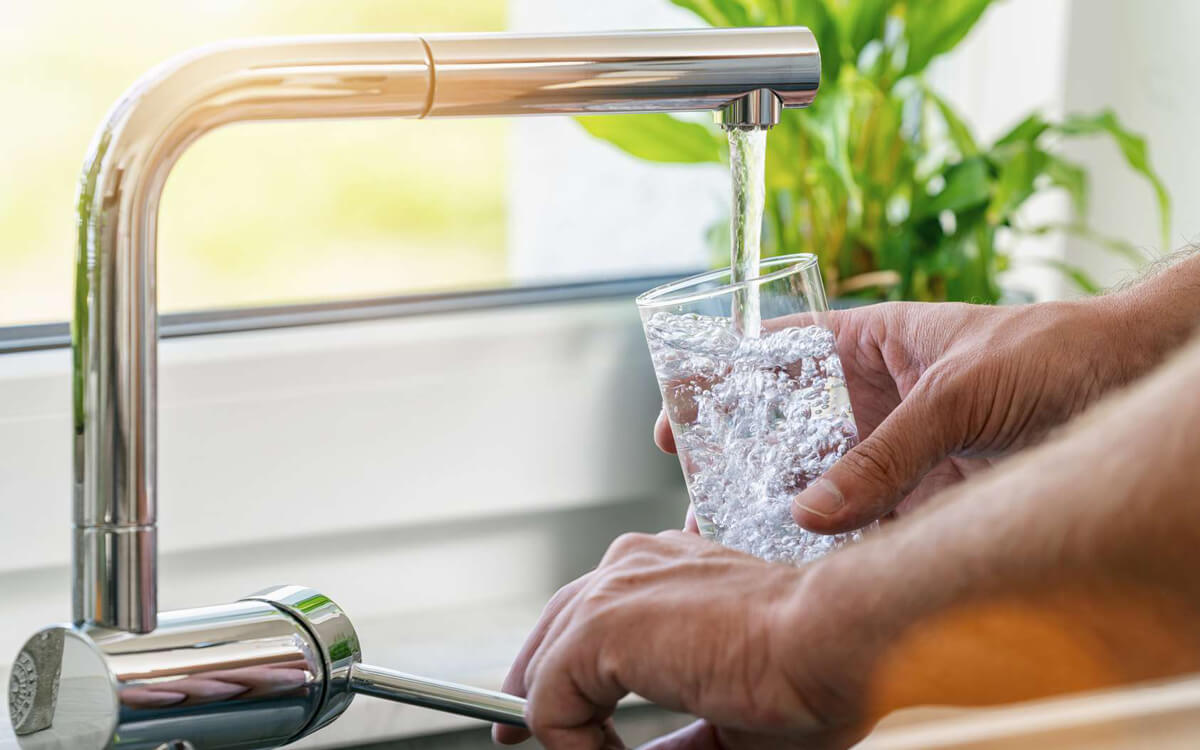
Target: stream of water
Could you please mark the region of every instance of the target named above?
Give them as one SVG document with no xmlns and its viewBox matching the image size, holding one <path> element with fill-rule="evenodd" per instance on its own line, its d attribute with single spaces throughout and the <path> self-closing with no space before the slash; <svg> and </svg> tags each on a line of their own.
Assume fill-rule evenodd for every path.
<svg viewBox="0 0 1200 750">
<path fill-rule="evenodd" d="M 730 154 L 732 191 L 731 234 L 731 282 L 735 283 L 758 277 L 761 257 L 761 238 L 765 199 L 765 162 L 767 129 L 744 129 L 735 127 L 727 130 Z M 758 288 L 752 284 L 734 294 L 732 316 L 734 328 L 745 337 L 756 338 L 760 336 L 761 318 Z"/>
</svg>

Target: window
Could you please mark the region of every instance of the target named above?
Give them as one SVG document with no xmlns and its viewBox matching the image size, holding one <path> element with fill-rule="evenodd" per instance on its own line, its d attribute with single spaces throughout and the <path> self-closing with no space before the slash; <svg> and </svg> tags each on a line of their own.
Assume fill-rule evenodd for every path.
<svg viewBox="0 0 1200 750">
<path fill-rule="evenodd" d="M 496 285 L 504 276 L 506 130 L 504 121 L 465 121 L 434 128 L 419 122 L 382 121 L 243 125 L 212 133 L 182 157 L 164 192 L 160 234 L 160 296 L 164 312 L 382 294 L 399 290 Z M 72 0 L 51 0 L 40 4 L 10 4 L 2 11 L 0 64 L 21 74 L 0 79 L 0 97 L 21 117 L 5 119 L 4 140 L 19 147 L 0 151 L 0 232 L 6 240 L 0 247 L 0 325 L 66 319 L 70 306 L 73 191 L 88 141 L 109 106 L 138 75 L 172 54 L 215 40 L 246 35 L 399 31 L 415 29 L 495 30 L 505 26 L 506 0 L 467 0 L 450 4 L 350 0 L 333 4 L 313 1 L 281 3 L 210 2 L 182 5 L 133 0 L 98 5 Z"/>
<path fill-rule="evenodd" d="M 638 163 L 585 135 L 567 118 L 536 121 L 489 119 L 423 121 L 387 120 L 241 124 L 210 133 L 185 152 L 165 186 L 159 224 L 159 300 L 163 313 L 358 299 L 438 291 L 458 291 L 688 270 L 703 263 L 705 218 L 696 218 L 696 205 L 718 218 L 725 198 L 723 176 L 710 168 L 698 188 L 695 169 L 661 169 Z M 365 0 L 250 3 L 231 0 L 182 5 L 139 0 L 119 0 L 100 6 L 75 0 L 48 0 L 42 3 L 8 4 L 0 13 L 0 65 L 19 74 L 0 78 L 0 99 L 15 116 L 0 122 L 0 213 L 0 326 L 65 321 L 71 311 L 74 189 L 89 140 L 111 103 L 146 69 L 184 50 L 221 39 L 245 36 L 326 33 L 501 30 L 509 26 L 528 28 L 551 12 L 541 0 L 463 0 L 453 3 Z M 643 15 L 654 25 L 663 9 L 640 13 L 624 8 L 624 17 Z M 596 19 L 562 18 L 564 28 L 579 28 Z M 668 7 L 667 24 L 685 21 L 687 15 Z"/>
</svg>

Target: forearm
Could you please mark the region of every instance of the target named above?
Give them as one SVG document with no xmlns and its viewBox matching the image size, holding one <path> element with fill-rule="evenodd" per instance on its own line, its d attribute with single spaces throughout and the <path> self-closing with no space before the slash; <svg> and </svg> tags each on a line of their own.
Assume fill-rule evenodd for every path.
<svg viewBox="0 0 1200 750">
<path fill-rule="evenodd" d="M 1200 247 L 1190 247 L 1156 262 L 1139 279 L 1116 288 L 1108 294 L 1093 298 L 1088 303 L 1096 312 L 1101 323 L 1111 331 L 1114 350 L 1111 354 L 1123 370 L 1115 377 L 1125 382 L 1129 382 L 1149 372 L 1190 338 L 1200 322 Z"/>
<path fill-rule="evenodd" d="M 855 623 L 842 637 L 863 642 L 861 698 L 867 718 L 904 706 L 927 703 L 975 704 L 1018 700 L 1200 669 L 1200 559 L 1200 441 L 1193 436 L 1200 419 L 1200 344 L 1192 345 L 1164 370 L 1096 409 L 1055 439 L 940 498 L 936 505 L 881 534 L 877 539 L 832 557 L 813 570 L 813 586 L 841 599 L 839 617 Z"/>
</svg>

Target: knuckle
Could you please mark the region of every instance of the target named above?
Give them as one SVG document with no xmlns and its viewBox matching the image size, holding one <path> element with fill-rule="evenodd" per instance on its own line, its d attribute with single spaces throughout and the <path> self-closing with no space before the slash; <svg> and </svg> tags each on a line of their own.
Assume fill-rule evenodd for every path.
<svg viewBox="0 0 1200 750">
<path fill-rule="evenodd" d="M 587 626 L 601 616 L 604 610 L 613 598 L 613 593 L 614 586 L 611 579 L 607 578 L 598 582 L 596 586 L 591 587 L 580 596 L 580 607 L 589 614 L 584 620 L 583 625 Z"/>
<path fill-rule="evenodd" d="M 610 545 L 608 551 L 605 557 L 606 562 L 619 557 L 624 557 L 644 548 L 652 537 L 646 534 L 630 532 L 619 535 Z"/>
<path fill-rule="evenodd" d="M 544 614 L 558 611 L 571 599 L 576 596 L 578 592 L 586 583 L 591 576 L 585 576 L 560 588 L 550 599 L 543 610 Z"/>
<path fill-rule="evenodd" d="M 541 707 L 541 701 L 535 701 L 531 700 L 526 704 L 525 711 L 525 718 L 528 728 L 533 735 L 540 736 L 549 728 L 549 718 L 547 714 Z"/>
<path fill-rule="evenodd" d="M 863 479 L 873 482 L 883 481 L 893 483 L 900 478 L 903 473 L 904 460 L 901 455 L 903 449 L 895 444 L 895 440 L 880 439 L 865 441 L 845 456 L 843 460 L 847 462 L 847 468 Z"/>
</svg>

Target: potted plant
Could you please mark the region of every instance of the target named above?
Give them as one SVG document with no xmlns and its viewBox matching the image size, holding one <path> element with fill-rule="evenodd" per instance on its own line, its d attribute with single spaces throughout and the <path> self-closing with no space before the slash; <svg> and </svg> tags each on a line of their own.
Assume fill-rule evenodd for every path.
<svg viewBox="0 0 1200 750">
<path fill-rule="evenodd" d="M 1002 228 L 1018 237 L 1060 231 L 1083 237 L 1140 263 L 1146 258 L 1127 241 L 1100 235 L 1079 218 L 1063 223 L 1025 227 L 1018 211 L 1031 197 L 1052 189 L 1069 193 L 1075 217 L 1086 217 L 1089 175 L 1081 165 L 1063 157 L 1054 147 L 1064 139 L 1097 135 L 1112 138 L 1130 168 L 1147 179 L 1158 199 L 1164 248 L 1168 237 L 1169 196 L 1149 160 L 1145 140 L 1124 128 L 1112 111 L 1071 115 L 1057 122 L 1033 112 L 991 144 L 981 144 L 954 108 L 929 86 L 924 73 L 932 60 L 957 46 L 983 14 L 992 0 L 671 0 L 715 26 L 806 25 L 814 32 L 822 51 L 821 91 L 811 109 L 786 112 L 768 139 L 767 200 L 763 237 L 763 256 L 807 252 L 818 255 L 830 294 L 865 300 L 902 299 L 995 302 L 1002 296 L 996 276 L 1008 267 L 1009 257 L 996 238 Z M 725 136 L 716 128 L 662 114 L 629 119 L 619 116 L 579 118 L 587 131 L 644 160 L 681 163 L 726 161 Z M 1084 270 L 1053 259 L 1045 259 L 1088 293 L 1098 289 Z M 724 228 L 710 235 L 728 242 Z"/>
</svg>

